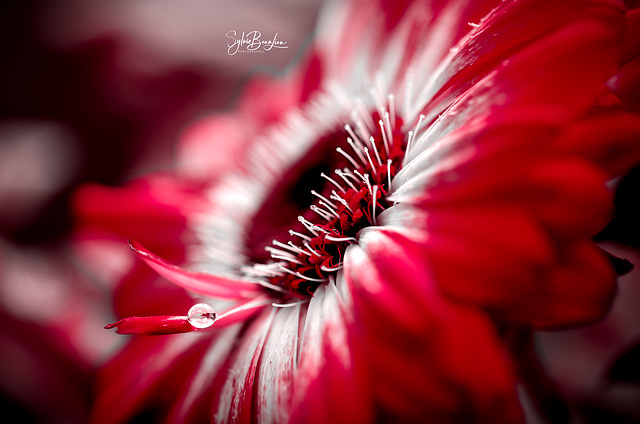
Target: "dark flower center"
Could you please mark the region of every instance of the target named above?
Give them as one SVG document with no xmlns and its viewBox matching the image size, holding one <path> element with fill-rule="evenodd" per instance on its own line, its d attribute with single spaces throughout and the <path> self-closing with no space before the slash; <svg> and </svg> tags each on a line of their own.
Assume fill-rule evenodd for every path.
<svg viewBox="0 0 640 424">
<path fill-rule="evenodd" d="M 345 249 L 356 240 L 355 235 L 363 228 L 377 224 L 377 215 L 390 206 L 387 200 L 392 179 L 401 168 L 407 144 L 411 142 L 412 132 L 407 138 L 400 130 L 403 120 L 386 112 L 373 112 L 366 122 L 358 122 L 354 128 L 347 124 L 344 130 L 323 138 L 304 160 L 292 167 L 287 176 L 266 201 L 257 215 L 250 233 L 252 259 L 256 264 L 245 272 L 284 292 L 303 299 L 312 295 L 319 285 L 327 282 L 342 268 Z M 263 246 L 261 252 L 253 250 L 259 245 Z"/>
</svg>

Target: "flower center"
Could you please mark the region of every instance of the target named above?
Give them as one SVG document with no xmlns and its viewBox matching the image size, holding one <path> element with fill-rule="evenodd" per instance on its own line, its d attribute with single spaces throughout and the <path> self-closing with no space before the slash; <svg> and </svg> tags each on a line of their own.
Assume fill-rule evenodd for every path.
<svg viewBox="0 0 640 424">
<path fill-rule="evenodd" d="M 392 179 L 401 168 L 405 152 L 410 145 L 413 134 L 410 130 L 407 137 L 400 131 L 402 120 L 391 110 L 391 114 L 385 111 L 373 113 L 365 119 L 358 120 L 354 126 L 345 125 L 344 132 L 333 137 L 344 143 L 345 137 L 348 146 L 336 147 L 338 161 L 332 158 L 333 164 L 340 166 L 330 175 L 325 174 L 330 168 L 324 165 L 325 172 L 316 164 L 310 167 L 318 172 L 325 185 L 317 191 L 310 190 L 313 205 L 298 210 L 297 223 L 289 227 L 287 241 L 273 240 L 271 245 L 264 248 L 269 255 L 270 259 L 244 269 L 246 276 L 260 279 L 268 286 L 300 298 L 312 295 L 319 285 L 328 282 L 343 266 L 344 253 L 349 244 L 356 242 L 356 234 L 363 228 L 377 224 L 377 215 L 390 206 L 387 197 L 390 191 Z M 305 183 L 305 179 L 299 179 L 301 185 Z M 298 194 L 301 187 L 295 187 Z"/>
</svg>

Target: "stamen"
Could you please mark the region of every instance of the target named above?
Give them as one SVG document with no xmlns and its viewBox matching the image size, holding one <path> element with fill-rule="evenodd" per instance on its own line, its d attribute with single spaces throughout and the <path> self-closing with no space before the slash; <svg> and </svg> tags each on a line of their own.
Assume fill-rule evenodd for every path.
<svg viewBox="0 0 640 424">
<path fill-rule="evenodd" d="M 339 202 L 344 206 L 351 212 L 353 213 L 353 211 L 348 204 L 345 199 L 341 198 L 335 191 L 332 191 L 332 195 L 331 198 L 338 201 Z"/>
<path fill-rule="evenodd" d="M 354 141 L 351 137 L 347 137 L 347 142 L 359 159 L 360 159 L 361 163 L 366 165 L 366 162 L 362 153 L 364 146 L 359 140 Z"/>
<path fill-rule="evenodd" d="M 302 266 L 304 264 L 298 260 L 294 258 L 285 256 L 278 255 L 274 253 L 272 253 L 271 256 L 274 259 L 283 260 L 285 261 L 294 263 Z"/>
<path fill-rule="evenodd" d="M 341 270 L 343 268 L 343 264 L 340 264 L 335 267 L 331 268 L 332 267 L 327 267 L 323 265 L 320 267 L 322 271 L 329 272 L 333 272 Z"/>
<path fill-rule="evenodd" d="M 346 237 L 348 236 L 342 237 L 336 237 L 328 235 L 324 237 L 326 238 L 325 239 L 336 242 L 342 242 L 347 241 L 356 242 L 357 240 L 356 238 L 352 237 Z"/>
<path fill-rule="evenodd" d="M 309 251 L 310 252 L 314 255 L 319 256 L 317 257 L 322 257 L 322 255 L 321 255 L 307 243 L 304 243 L 304 245 Z"/>
<path fill-rule="evenodd" d="M 339 218 L 339 216 L 336 211 L 327 204 L 325 202 L 321 201 L 318 203 L 323 206 L 332 214 L 336 217 Z"/>
<path fill-rule="evenodd" d="M 413 132 L 409 131 L 410 136 L 412 134 L 416 136 L 417 136 L 418 132 L 418 130 L 425 116 L 424 114 L 421 114 L 415 128 Z M 410 147 L 411 147 L 408 142 L 405 152 L 405 158 L 409 155 Z"/>
<path fill-rule="evenodd" d="M 373 193 L 372 186 L 370 182 L 370 178 L 369 174 L 364 174 L 365 183 L 367 187 L 370 194 L 373 195 Z"/>
<path fill-rule="evenodd" d="M 330 222 L 333 218 L 330 214 L 322 209 L 315 205 L 311 205 L 309 209 L 316 213 L 322 218 Z"/>
<path fill-rule="evenodd" d="M 355 134 L 353 130 L 349 124 L 346 124 L 344 127 L 345 131 L 346 130 L 355 142 L 360 141 L 356 134 Z"/>
<path fill-rule="evenodd" d="M 314 229 L 318 230 L 324 233 L 325 234 L 330 234 L 331 232 L 320 226 L 316 225 L 313 225 Z"/>
<path fill-rule="evenodd" d="M 303 300 L 291 303 L 284 304 L 272 303 L 272 306 L 278 308 L 286 308 L 293 307 L 309 302 L 309 299 L 305 299 Z"/>
<path fill-rule="evenodd" d="M 358 178 L 351 169 L 345 167 L 345 168 L 342 169 L 343 173 L 354 181 L 358 183 L 361 181 Z"/>
<path fill-rule="evenodd" d="M 296 249 L 297 247 L 290 242 L 287 244 L 282 243 L 277 240 L 272 240 L 272 244 L 273 244 L 284 249 L 291 251 L 295 253 L 298 253 Z"/>
<path fill-rule="evenodd" d="M 268 251 L 273 258 L 281 259 L 286 260 L 296 260 L 296 257 L 294 256 L 290 253 L 289 252 L 274 248 L 270 246 L 266 246 L 264 250 Z"/>
<path fill-rule="evenodd" d="M 289 252 L 275 248 L 272 246 L 266 246 L 265 249 L 266 251 L 275 253 L 280 254 L 290 254 L 290 252 Z"/>
<path fill-rule="evenodd" d="M 304 254 L 308 256 L 312 255 L 303 249 L 295 245 L 290 241 L 287 243 L 298 252 Z"/>
<path fill-rule="evenodd" d="M 336 169 L 335 172 L 337 175 L 341 177 L 350 188 L 356 191 L 358 191 L 357 189 L 347 178 L 348 175 L 339 170 Z"/>
<path fill-rule="evenodd" d="M 362 174 L 356 170 L 356 171 L 353 172 L 356 173 L 362 180 L 366 185 L 370 194 L 372 194 L 372 187 L 369 180 L 369 174 Z"/>
<path fill-rule="evenodd" d="M 405 150 L 405 152 L 409 152 L 409 149 L 411 149 L 411 144 L 413 141 L 413 131 L 409 131 L 407 138 L 407 146 Z M 405 154 L 405 156 L 402 162 L 403 166 L 404 165 L 408 155 Z"/>
<path fill-rule="evenodd" d="M 356 161 L 346 152 L 341 148 L 339 147 L 335 149 L 337 150 L 336 151 L 345 157 L 355 168 L 359 169 L 360 167 Z"/>
<path fill-rule="evenodd" d="M 387 132 L 387 140 L 386 138 L 385 140 L 383 136 L 383 139 L 385 143 L 385 148 L 387 145 L 387 141 L 388 139 L 389 144 L 393 142 L 393 134 L 390 119 L 390 115 L 387 111 L 384 116 L 385 124 Z M 387 156 L 389 155 L 389 151 L 387 147 Z"/>
<path fill-rule="evenodd" d="M 418 132 L 418 130 L 422 122 L 425 118 L 425 115 L 423 114 L 422 113 L 419 117 L 418 123 L 416 125 L 414 132 L 414 134 L 417 134 Z"/>
<path fill-rule="evenodd" d="M 378 188 L 376 184 L 374 187 L 373 185 L 372 202 L 372 217 L 373 225 L 377 225 L 376 214 L 376 207 L 377 201 L 376 196 Z"/>
<path fill-rule="evenodd" d="M 365 154 L 370 165 L 375 176 L 377 173 L 374 165 L 370 156 L 368 148 L 365 147 L 364 152 L 365 150 Z"/>
<path fill-rule="evenodd" d="M 377 147 L 374 137 L 371 137 L 370 140 L 372 146 L 374 151 L 375 156 L 379 165 L 382 165 L 382 163 Z"/>
<path fill-rule="evenodd" d="M 386 149 L 388 149 L 386 146 L 388 145 L 387 130 L 386 132 L 385 126 L 382 119 L 380 121 L 379 119 L 379 124 L 381 131 L 383 140 L 383 144 L 384 144 Z"/>
<path fill-rule="evenodd" d="M 281 265 L 280 269 L 290 274 L 306 280 L 308 281 L 317 282 L 324 282 L 329 281 L 325 278 L 320 279 L 316 278 L 310 277 L 304 275 L 299 272 L 291 270 Z"/>
<path fill-rule="evenodd" d="M 415 140 L 425 118 L 422 114 L 414 130 L 408 132 L 407 145 L 396 146 L 397 127 L 401 125 L 394 96 L 382 94 L 384 87 L 378 86 L 373 93 L 376 110 L 370 114 L 357 109 L 364 109 L 364 103 L 358 99 L 352 114 L 352 124 L 343 126 L 347 134 L 346 141 L 352 151 L 348 152 L 340 146 L 335 150 L 348 161 L 343 168 L 333 170 L 339 178 L 333 178 L 323 173 L 319 175 L 331 184 L 318 191 L 309 191 L 317 200 L 306 210 L 317 214 L 308 219 L 301 215 L 297 219 L 306 229 L 297 231 L 289 230 L 291 240 L 284 243 L 273 240 L 274 247 L 266 247 L 272 259 L 264 267 L 255 266 L 244 274 L 252 278 L 259 277 L 265 287 L 287 294 L 282 303 L 270 302 L 275 307 L 291 307 L 304 303 L 307 299 L 297 302 L 291 301 L 293 296 L 303 298 L 314 292 L 320 283 L 335 281 L 335 273 L 343 269 L 344 251 L 349 244 L 357 243 L 356 236 L 361 229 L 369 225 L 378 225 L 377 216 L 390 206 L 387 199 L 395 172 L 402 167 L 394 161 L 404 161 L 403 153 L 419 140 Z"/>
<path fill-rule="evenodd" d="M 313 195 L 324 201 L 329 204 L 334 208 L 337 208 L 337 205 L 334 204 L 325 197 L 318 193 L 314 190 L 311 190 L 312 195 Z"/>
<path fill-rule="evenodd" d="M 389 94 L 388 97 L 389 109 L 390 121 L 395 124 L 396 119 L 395 108 L 395 99 L 393 94 Z M 393 137 L 390 138 L 393 139 Z"/>
<path fill-rule="evenodd" d="M 314 282 L 325 282 L 329 281 L 325 278 L 320 278 L 322 279 L 309 277 L 304 275 L 299 272 L 295 272 L 294 276 L 295 275 L 306 280 Z"/>
<path fill-rule="evenodd" d="M 292 236 L 296 236 L 303 239 L 304 240 L 310 241 L 312 239 L 306 235 L 303 234 L 292 230 L 289 230 L 289 234 Z"/>
<path fill-rule="evenodd" d="M 349 206 L 349 205 L 345 199 L 340 198 L 335 200 L 339 201 L 338 202 L 342 203 L 342 204 L 349 212 L 353 213 L 353 211 Z"/>
<path fill-rule="evenodd" d="M 298 221 L 304 225 L 307 230 L 311 232 L 314 236 L 318 236 L 318 233 L 313 229 L 314 225 L 303 217 L 302 216 L 298 216 Z"/>
<path fill-rule="evenodd" d="M 321 177 L 324 178 L 333 184 L 337 188 L 342 192 L 344 193 L 347 191 L 342 186 L 330 177 L 323 173 L 321 173 Z"/>
</svg>

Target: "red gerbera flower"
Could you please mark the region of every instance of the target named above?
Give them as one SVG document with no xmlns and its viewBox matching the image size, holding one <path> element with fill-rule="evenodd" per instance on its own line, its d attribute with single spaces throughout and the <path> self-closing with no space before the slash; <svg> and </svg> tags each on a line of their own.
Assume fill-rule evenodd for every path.
<svg viewBox="0 0 640 424">
<path fill-rule="evenodd" d="M 562 327 L 592 321 L 605 314 L 615 289 L 615 273 L 591 238 L 608 222 L 612 203 L 605 182 L 623 172 L 640 159 L 640 122 L 622 109 L 604 85 L 617 71 L 623 51 L 626 7 L 620 2 L 575 0 L 558 3 L 542 0 L 462 2 L 368 3 L 357 1 L 329 4 L 320 22 L 311 59 L 302 71 L 317 88 L 303 104 L 285 107 L 276 124 L 255 118 L 260 134 L 251 138 L 241 169 L 220 178 L 206 194 L 212 204 L 204 212 L 187 216 L 200 239 L 197 273 L 170 264 L 135 241 L 130 245 L 140 258 L 161 275 L 200 297 L 183 315 L 132 316 L 106 326 L 124 334 L 192 334 L 159 338 L 137 338 L 105 368 L 102 391 L 94 412 L 95 422 L 121 422 L 152 409 L 167 421 L 364 422 L 375 420 L 454 422 L 519 422 L 523 420 L 516 390 L 516 368 L 506 352 L 512 330 Z M 209 154 L 216 155 L 215 139 Z"/>
</svg>

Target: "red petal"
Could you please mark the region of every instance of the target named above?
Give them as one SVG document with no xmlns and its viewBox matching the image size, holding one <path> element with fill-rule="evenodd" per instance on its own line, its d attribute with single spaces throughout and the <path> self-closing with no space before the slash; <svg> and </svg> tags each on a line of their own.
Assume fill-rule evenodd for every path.
<svg viewBox="0 0 640 424">
<path fill-rule="evenodd" d="M 599 117 L 593 117 L 580 121 L 568 128 L 567 132 L 556 142 L 560 151 L 585 157 L 599 165 L 608 172 L 609 177 L 614 177 L 623 174 L 640 161 L 640 119 L 631 115 L 622 113 Z"/>
<path fill-rule="evenodd" d="M 504 360 L 503 352 L 489 318 L 480 312 L 456 306 L 441 296 L 434 285 L 425 261 L 416 261 L 415 246 L 396 233 L 372 230 L 361 233 L 359 244 L 350 248 L 345 259 L 344 277 L 354 302 L 355 318 L 367 355 L 359 360 L 369 363 L 373 392 L 383 407 L 394 416 L 417 421 L 426 416 L 432 417 L 439 422 L 454 421 L 462 416 L 469 420 L 477 418 L 479 422 L 522 422 L 523 418 L 516 396 L 513 376 Z M 398 315 L 414 315 L 416 322 L 408 328 L 396 320 Z M 388 295 L 397 300 L 387 305 Z"/>
<path fill-rule="evenodd" d="M 251 120 L 235 113 L 234 114 L 216 115 L 201 120 L 189 126 L 180 138 L 178 146 L 178 170 L 181 175 L 188 178 L 205 181 L 214 181 L 221 175 L 235 168 L 239 168 L 245 159 L 244 154 L 247 145 L 254 133 Z"/>
<path fill-rule="evenodd" d="M 135 263 L 131 270 L 120 282 L 114 292 L 114 309 L 117 317 L 138 316 L 173 315 L 184 315 L 194 303 L 193 297 L 183 288 L 172 283 L 145 264 L 134 257 L 128 249 L 122 248 L 133 259 Z"/>
<path fill-rule="evenodd" d="M 245 321 L 257 312 L 273 302 L 273 299 L 266 295 L 263 295 L 236 306 L 229 310 L 221 314 L 216 318 L 215 323 L 216 326 L 226 326 Z"/>
<path fill-rule="evenodd" d="M 473 1 L 396 1 L 382 0 L 374 2 L 359 0 L 330 3 L 325 9 L 318 26 L 316 44 L 330 76 L 345 81 L 354 81 L 361 76 L 362 69 L 380 68 L 393 69 L 397 67 L 404 71 L 410 67 L 411 61 L 418 62 L 427 60 L 434 66 L 448 51 L 451 46 L 470 30 L 469 21 L 476 21 L 490 11 L 497 2 L 493 0 Z"/>
<path fill-rule="evenodd" d="M 349 313 L 343 306 L 344 299 L 340 297 L 334 284 L 318 287 L 310 302 L 305 321 L 304 332 L 301 332 L 301 343 L 298 367 L 294 384 L 294 410 L 291 423 L 341 423 L 372 422 L 373 408 L 366 366 L 363 360 L 367 353 L 356 342 L 351 331 Z"/>
<path fill-rule="evenodd" d="M 640 58 L 636 58 L 621 68 L 617 74 L 609 83 L 614 94 L 619 98 L 622 105 L 627 111 L 634 113 L 637 115 L 640 114 Z"/>
<path fill-rule="evenodd" d="M 626 25 L 623 43 L 623 52 L 622 63 L 626 63 L 640 57 L 640 8 L 633 10 L 627 11 L 626 16 Z"/>
<path fill-rule="evenodd" d="M 201 208 L 201 201 L 193 192 L 193 188 L 185 186 L 170 176 L 153 175 L 118 188 L 102 186 L 97 184 L 86 184 L 74 193 L 73 206 L 79 228 L 86 230 L 97 230 L 103 233 L 107 232 L 123 240 L 132 239 L 138 240 L 173 261 L 180 261 L 184 259 L 184 249 L 182 241 L 187 231 L 185 214 Z"/>
<path fill-rule="evenodd" d="M 182 383 L 182 387 L 165 422 L 198 424 L 210 421 L 211 411 L 211 403 L 217 387 L 214 382 L 218 374 L 222 374 L 229 355 L 235 346 L 241 326 L 235 326 L 226 331 L 220 332 L 218 337 L 211 338 L 202 357 L 194 359 L 198 366 L 191 375 L 182 375 L 180 381 L 175 382 L 178 384 Z"/>
<path fill-rule="evenodd" d="M 460 302 L 481 306 L 510 321 L 543 327 L 559 327 L 593 321 L 603 316 L 609 306 L 615 287 L 614 273 L 608 261 L 588 238 L 555 241 L 547 238 L 525 209 L 496 205 L 483 208 L 475 207 L 431 209 L 428 214 L 410 214 L 411 208 L 404 207 L 394 219 L 392 213 L 396 207 L 387 210 L 384 222 L 412 228 L 411 232 L 393 235 L 392 229 L 376 230 L 402 244 L 408 261 L 430 264 L 437 285 L 443 293 Z M 384 299 L 390 299 L 389 305 L 400 312 L 389 320 L 401 326 L 411 328 L 410 299 L 418 298 L 414 288 L 413 294 L 402 303 L 397 302 L 393 294 L 384 294 Z M 378 251 L 369 245 L 368 231 L 363 230 L 360 241 L 371 255 Z M 392 245 L 376 242 L 377 249 L 391 249 Z M 421 276 L 405 271 L 415 281 Z M 376 281 L 371 277 L 363 281 Z"/>
<path fill-rule="evenodd" d="M 440 70 L 441 75 L 436 77 L 436 83 L 432 91 L 441 90 L 424 109 L 429 113 L 428 120 L 436 116 L 458 96 L 471 87 L 505 60 L 516 54 L 515 58 L 521 57 L 532 61 L 528 71 L 529 77 L 522 76 L 518 81 L 527 81 L 523 88 L 533 88 L 535 80 L 548 77 L 552 73 L 563 74 L 572 62 L 560 60 L 544 74 L 537 71 L 545 68 L 546 59 L 532 57 L 540 54 L 553 56 L 565 49 L 568 55 L 577 54 L 586 58 L 578 45 L 588 41 L 590 33 L 595 30 L 587 28 L 599 18 L 607 27 L 607 33 L 600 33 L 605 39 L 611 37 L 622 25 L 620 8 L 609 5 L 584 12 L 589 2 L 581 0 L 569 0 L 559 3 L 553 0 L 531 1 L 504 2 L 488 16 L 481 21 L 478 31 L 462 45 L 455 57 Z M 602 67 L 604 61 L 587 68 L 576 66 L 573 72 L 579 75 L 595 72 L 598 66 Z M 542 83 L 536 90 L 554 92 L 556 87 Z M 604 51 L 595 45 L 592 52 L 596 56 Z M 615 57 L 609 54 L 605 56 L 611 59 L 610 65 L 614 65 Z M 558 93 L 558 99 L 565 101 L 566 97 Z M 579 32 L 588 37 L 581 41 Z M 582 86 L 577 80 L 575 87 Z M 615 15 L 617 19 L 611 19 L 611 15 Z M 574 42 L 576 46 L 566 46 Z M 606 80 L 607 74 L 601 76 Z M 535 47 L 527 47 L 531 43 Z"/>
<path fill-rule="evenodd" d="M 609 309 L 613 300 L 616 289 L 616 276 L 609 262 L 595 245 L 588 240 L 572 247 L 558 262 L 551 271 L 547 280 L 540 283 L 537 291 L 529 298 L 515 304 L 504 313 L 508 320 L 524 320 L 538 328 L 559 328 L 590 323 L 602 318 Z"/>
<path fill-rule="evenodd" d="M 265 310 L 247 327 L 240 340 L 224 371 L 219 374 L 219 378 L 224 379 L 219 384 L 219 392 L 214 398 L 214 402 L 212 406 L 213 422 L 252 423 L 254 411 L 252 409 L 254 389 L 254 385 L 259 359 L 274 316 L 271 310 Z"/>
<path fill-rule="evenodd" d="M 419 254 L 414 260 L 428 260 L 432 265 L 436 283 L 444 293 L 463 302 L 494 308 L 504 307 L 529 296 L 537 290 L 537 284 L 547 268 L 553 263 L 554 245 L 547 239 L 534 219 L 523 209 L 496 206 L 483 208 L 467 208 L 440 210 L 433 213 L 426 222 L 428 234 L 423 242 L 415 241 Z"/>
<path fill-rule="evenodd" d="M 116 332 L 119 334 L 157 335 L 173 334 L 190 332 L 196 330 L 189 322 L 186 316 L 152 316 L 148 317 L 130 317 L 124 318 L 115 323 L 109 324 L 104 327 L 106 329 L 116 328 Z"/>
<path fill-rule="evenodd" d="M 291 411 L 291 400 L 293 393 L 298 351 L 298 327 L 300 319 L 300 307 L 277 309 L 262 351 L 256 372 L 256 378 L 254 391 L 255 395 L 254 403 L 257 422 L 288 422 Z"/>
<path fill-rule="evenodd" d="M 136 412 L 142 411 L 150 405 L 167 404 L 175 394 L 166 387 L 175 387 L 184 381 L 184 376 L 188 375 L 194 365 L 198 363 L 209 343 L 198 343 L 203 339 L 196 333 L 159 337 L 134 337 L 122 352 L 102 367 L 97 377 L 97 395 L 89 422 L 93 424 L 113 424 L 130 422 Z M 207 332 L 207 338 L 212 336 Z"/>
<path fill-rule="evenodd" d="M 610 216 L 612 206 L 611 197 L 605 186 L 606 175 L 598 168 L 584 161 L 567 159 L 550 159 L 527 163 L 519 163 L 518 159 L 510 163 L 506 157 L 500 160 L 483 162 L 473 171 L 460 170 L 461 180 L 456 184 L 440 184 L 429 192 L 432 198 L 424 202 L 428 205 L 439 205 L 459 208 L 468 207 L 475 203 L 485 207 L 501 208 L 503 204 L 526 209 L 531 216 L 540 222 L 554 239 L 569 239 L 577 237 L 591 237 L 603 228 Z M 487 166 L 488 171 L 484 172 L 480 169 L 481 165 Z"/>
<path fill-rule="evenodd" d="M 467 208 L 476 206 L 502 208 L 504 204 L 526 209 L 556 238 L 590 237 L 602 229 L 608 220 L 611 209 L 611 199 L 605 185 L 608 175 L 599 167 L 578 156 L 579 149 L 592 156 L 601 152 L 616 151 L 613 143 L 606 147 L 616 136 L 582 145 L 578 138 L 556 141 L 557 131 L 551 127 L 523 121 L 519 123 L 490 125 L 481 130 L 473 127 L 452 133 L 432 145 L 400 171 L 394 181 L 393 201 L 416 204 L 429 208 Z M 633 152 L 630 140 L 622 151 Z M 626 141 L 622 128 L 618 147 Z M 574 158 L 566 153 L 573 148 Z"/>
<path fill-rule="evenodd" d="M 161 275 L 178 285 L 184 288 L 206 296 L 225 299 L 252 299 L 265 292 L 263 288 L 256 283 L 251 283 L 243 281 L 230 279 L 209 274 L 189 271 L 169 263 L 152 253 L 136 242 L 130 242 L 132 250 L 144 261 Z"/>
<path fill-rule="evenodd" d="M 431 143 L 452 130 L 466 126 L 473 120 L 486 123 L 501 122 L 514 122 L 516 118 L 527 117 L 532 121 L 537 120 L 541 125 L 558 124 L 580 115 L 592 104 L 600 88 L 617 70 L 617 33 L 619 25 L 607 25 L 608 18 L 605 13 L 602 22 L 590 18 L 577 21 L 551 36 L 543 38 L 502 62 L 495 71 L 478 81 L 449 109 L 430 128 L 431 137 L 424 142 Z M 423 149 L 417 142 L 413 147 L 414 155 Z"/>
</svg>

